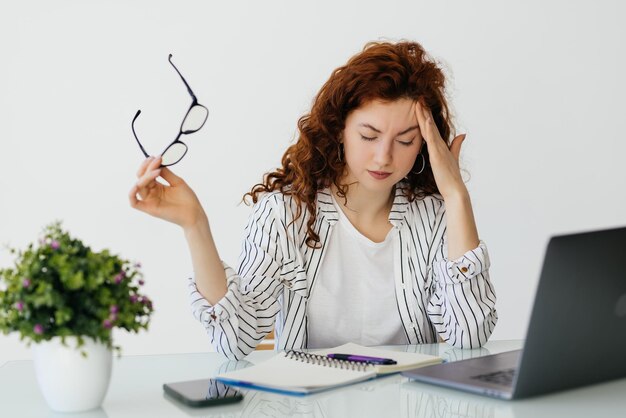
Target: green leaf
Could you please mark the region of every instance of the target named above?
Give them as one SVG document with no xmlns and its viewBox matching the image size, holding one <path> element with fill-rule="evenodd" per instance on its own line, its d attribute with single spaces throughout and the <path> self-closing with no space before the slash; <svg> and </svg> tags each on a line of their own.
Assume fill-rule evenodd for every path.
<svg viewBox="0 0 626 418">
<path fill-rule="evenodd" d="M 67 307 L 62 307 L 64 308 L 58 309 L 55 313 L 55 321 L 58 326 L 62 325 L 68 322 L 72 317 L 73 313 L 71 309 Z"/>
<path fill-rule="evenodd" d="M 66 287 L 70 290 L 77 290 L 83 287 L 84 283 L 85 283 L 84 276 L 82 271 L 78 271 L 78 272 L 69 275 L 69 276 L 66 280 Z"/>
</svg>

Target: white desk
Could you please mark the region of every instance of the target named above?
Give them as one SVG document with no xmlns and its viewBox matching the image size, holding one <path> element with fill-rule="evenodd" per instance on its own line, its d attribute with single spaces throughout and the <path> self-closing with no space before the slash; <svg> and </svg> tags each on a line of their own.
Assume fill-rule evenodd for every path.
<svg viewBox="0 0 626 418">
<path fill-rule="evenodd" d="M 216 375 L 219 369 L 234 366 L 218 353 L 147 356 L 128 356 L 114 360 L 113 373 L 110 388 L 101 409 L 81 414 L 61 414 L 50 411 L 39 391 L 31 361 L 12 361 L 0 367 L 0 418 L 30 417 L 112 418 L 125 417 L 182 417 L 191 416 L 214 417 L 394 417 L 477 417 L 485 418 L 514 417 L 626 417 L 626 379 L 520 401 L 503 401 L 412 382 L 398 374 L 306 397 L 292 397 L 257 391 L 248 391 L 243 402 L 227 406 L 198 409 L 187 408 L 165 398 L 162 391 L 162 383 L 204 378 Z M 453 349 L 444 344 L 386 347 L 392 349 L 407 350 L 440 355 L 450 361 L 520 348 L 522 341 L 492 341 L 482 349 L 472 350 Z M 256 363 L 275 355 L 270 350 L 251 353 L 247 360 Z"/>
</svg>

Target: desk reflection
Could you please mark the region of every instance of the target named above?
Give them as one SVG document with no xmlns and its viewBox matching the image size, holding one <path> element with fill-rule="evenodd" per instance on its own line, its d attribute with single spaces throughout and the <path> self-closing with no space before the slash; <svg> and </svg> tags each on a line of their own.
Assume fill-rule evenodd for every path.
<svg viewBox="0 0 626 418">
<path fill-rule="evenodd" d="M 211 417 L 223 416 L 258 417 L 293 417 L 297 418 L 385 416 L 390 417 L 474 417 L 478 418 L 495 417 L 511 417 L 510 413 L 496 414 L 496 405 L 501 412 L 508 407 L 490 399 L 470 395 L 457 397 L 431 390 L 429 386 L 420 389 L 399 374 L 394 374 L 358 384 L 303 397 L 286 396 L 273 393 L 254 390 L 242 390 L 245 394 L 244 400 L 236 408 L 233 406 L 229 412 L 223 411 L 213 414 L 209 411 L 187 411 L 189 415 Z M 490 353 L 487 349 L 463 350 L 446 347 L 440 351 L 436 346 L 414 346 L 410 347 L 389 347 L 401 351 L 418 352 L 424 354 L 438 355 L 449 361 L 482 356 Z M 252 363 L 245 361 L 226 361 L 215 371 L 215 375 L 247 367 Z"/>
<path fill-rule="evenodd" d="M 68 416 L 74 418 L 74 417 L 87 418 L 109 418 L 109 417 L 105 410 L 101 407 L 96 409 L 88 411 L 77 413 L 70 413 L 58 412 L 51 410 L 48 411 L 47 415 L 44 416 L 47 418 L 67 418 Z"/>
<path fill-rule="evenodd" d="M 608 417 L 623 417 L 626 406 L 623 396 L 626 391 L 626 379 L 618 381 L 525 400 L 513 401 L 505 401 L 409 381 L 405 378 L 395 375 L 374 381 L 307 397 L 287 397 L 266 392 L 248 391 L 240 408 L 233 416 L 250 417 L 293 417 L 297 418 L 360 417 L 368 416 L 375 417 L 482 418 L 517 418 L 558 417 L 587 418 L 595 416 Z"/>
<path fill-rule="evenodd" d="M 463 349 L 457 348 L 447 345 L 439 345 L 429 344 L 427 345 L 399 346 L 388 346 L 382 347 L 387 349 L 405 352 L 415 353 L 438 356 L 443 358 L 444 362 L 450 362 L 485 356 L 492 353 L 486 348 L 484 347 L 473 349 Z"/>
<path fill-rule="evenodd" d="M 525 400 L 505 401 L 411 381 L 398 373 L 358 384 L 303 397 L 288 396 L 255 390 L 242 390 L 246 395 L 240 404 L 214 412 L 207 409 L 200 411 L 187 410 L 188 415 L 210 417 L 276 417 L 312 418 L 325 417 L 418 417 L 441 418 L 534 418 L 539 416 L 562 417 L 587 417 L 591 416 L 620 417 L 626 408 L 626 379 Z M 409 347 L 411 351 L 440 355 L 450 362 L 490 354 L 487 349 L 463 350 L 445 347 L 438 351 L 430 347 Z M 249 362 L 226 361 L 217 369 L 215 374 L 250 366 Z"/>
<path fill-rule="evenodd" d="M 236 412 L 242 417 L 272 417 L 276 418 L 287 417 L 304 418 L 349 417 L 399 417 L 484 418 L 515 417 L 510 403 L 471 395 L 448 393 L 416 387 L 413 383 L 398 375 L 394 375 L 328 392 L 304 397 L 288 397 L 266 392 L 248 391 L 245 396 L 241 410 Z"/>
</svg>

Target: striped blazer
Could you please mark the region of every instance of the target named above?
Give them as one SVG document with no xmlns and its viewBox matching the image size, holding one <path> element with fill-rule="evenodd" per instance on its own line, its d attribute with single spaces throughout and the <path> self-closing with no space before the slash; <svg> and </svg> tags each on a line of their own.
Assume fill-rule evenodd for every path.
<svg viewBox="0 0 626 418">
<path fill-rule="evenodd" d="M 314 292 L 316 279 L 324 258 L 324 253 L 338 219 L 338 209 L 331 201 L 330 190 L 318 191 L 314 229 L 320 237 L 321 248 L 312 249 L 306 245 L 306 222 L 309 216 L 303 205 L 303 215 L 292 223 L 297 207 L 292 197 L 278 192 L 267 193 L 255 204 L 244 233 L 241 255 L 237 272 L 224 263 L 228 292 L 217 304 L 211 305 L 198 291 L 193 278 L 189 279 L 190 299 L 193 314 L 205 327 L 215 349 L 232 359 L 241 359 L 252 351 L 271 330 L 275 328 L 276 350 L 307 348 L 307 301 Z M 394 229 L 394 276 L 397 312 L 380 312 L 381 315 L 399 315 L 409 344 L 436 343 L 439 336 L 454 347 L 473 348 L 484 345 L 497 323 L 496 298 L 488 273 L 490 262 L 485 244 L 481 241 L 479 246 L 455 260 L 447 260 L 445 205 L 442 198 L 437 195 L 417 199 L 409 203 L 402 188 L 397 187 L 389 219 Z"/>
</svg>

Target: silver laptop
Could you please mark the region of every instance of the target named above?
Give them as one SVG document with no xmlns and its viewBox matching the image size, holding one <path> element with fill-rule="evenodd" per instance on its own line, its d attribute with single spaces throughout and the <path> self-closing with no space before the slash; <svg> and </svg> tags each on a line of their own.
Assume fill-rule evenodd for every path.
<svg viewBox="0 0 626 418">
<path fill-rule="evenodd" d="M 523 350 L 515 351 L 410 370 L 402 373 L 410 379 L 504 399 L 518 399 L 619 378 L 626 377 L 626 228 L 615 229 L 552 237 L 549 241 Z"/>
</svg>

